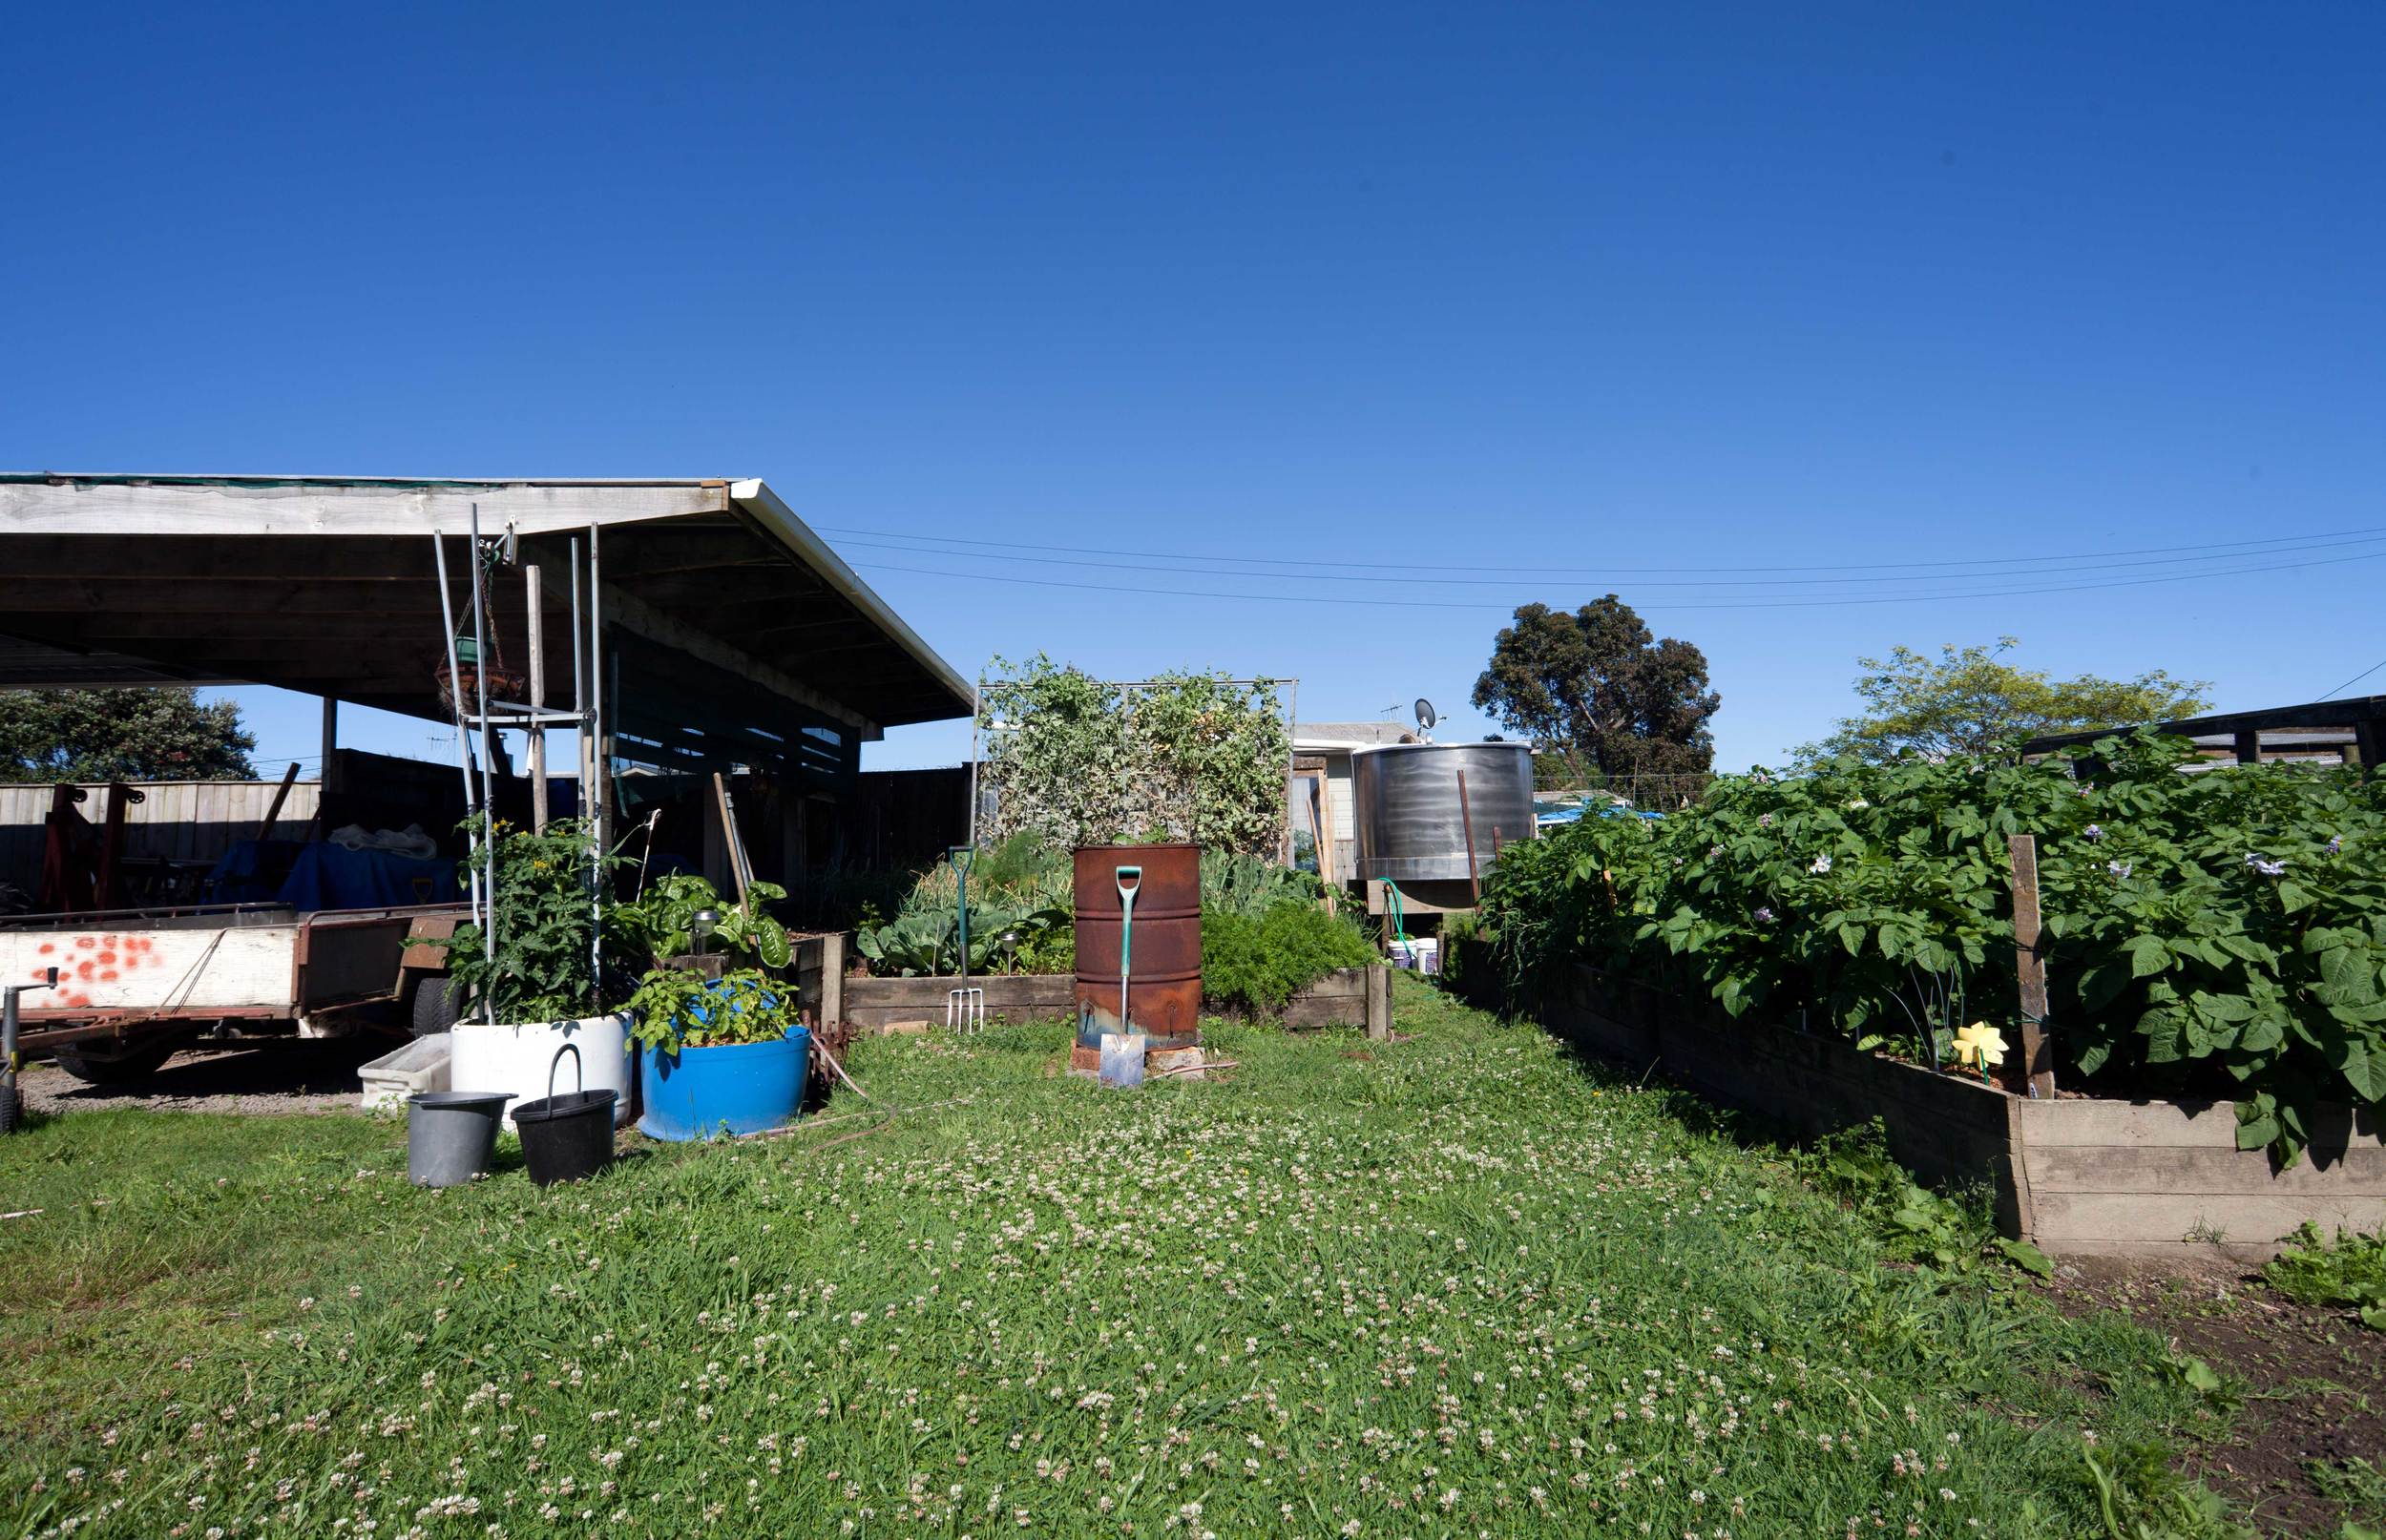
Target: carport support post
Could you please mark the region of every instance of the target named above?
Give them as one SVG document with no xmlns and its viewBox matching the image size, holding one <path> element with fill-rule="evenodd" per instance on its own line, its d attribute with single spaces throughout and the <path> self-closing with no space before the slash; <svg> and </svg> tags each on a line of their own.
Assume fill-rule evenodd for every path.
<svg viewBox="0 0 2386 1540">
<path fill-rule="evenodd" d="M 335 757 L 337 746 L 337 721 L 338 700 L 327 694 L 322 700 L 322 714 L 317 821 L 319 833 L 328 833 L 332 796 L 335 791 Z M 260 831 L 260 839 L 269 837 L 270 829 Z M 275 806 L 278 813 L 280 802 L 278 799 Z"/>
<path fill-rule="evenodd" d="M 546 737 L 542 715 L 545 702 L 545 658 L 543 643 L 542 576 L 540 568 L 534 559 L 525 564 L 524 572 L 528 609 L 528 686 L 532 721 L 526 755 L 531 786 L 534 830 L 543 832 L 549 821 Z"/>
</svg>

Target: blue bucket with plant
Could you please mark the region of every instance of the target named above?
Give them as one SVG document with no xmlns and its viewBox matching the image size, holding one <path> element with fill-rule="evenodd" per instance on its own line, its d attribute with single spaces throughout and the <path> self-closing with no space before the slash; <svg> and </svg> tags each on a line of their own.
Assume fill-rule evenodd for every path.
<svg viewBox="0 0 2386 1540">
<path fill-rule="evenodd" d="M 799 1114 L 808 1076 L 809 1033 L 798 1021 L 794 986 L 752 968 L 728 971 L 714 979 L 693 969 L 658 968 L 647 972 L 631 1003 L 639 1055 L 640 1132 L 668 1142 L 759 1133 L 786 1126 Z"/>
</svg>

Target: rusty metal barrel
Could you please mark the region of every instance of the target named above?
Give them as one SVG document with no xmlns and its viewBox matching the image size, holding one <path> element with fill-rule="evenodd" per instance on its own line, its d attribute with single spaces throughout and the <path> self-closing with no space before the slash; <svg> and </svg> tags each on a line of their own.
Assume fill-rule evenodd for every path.
<svg viewBox="0 0 2386 1540">
<path fill-rule="evenodd" d="M 1122 917 L 1120 868 L 1141 868 L 1132 905 L 1127 1007 L 1130 1029 L 1149 1034 L 1153 1054 L 1198 1047 L 1202 983 L 1200 846 L 1190 843 L 1088 846 L 1074 852 L 1077 1019 L 1078 1024 L 1077 1059 L 1098 1060 L 1100 1034 L 1119 1030 Z"/>
</svg>

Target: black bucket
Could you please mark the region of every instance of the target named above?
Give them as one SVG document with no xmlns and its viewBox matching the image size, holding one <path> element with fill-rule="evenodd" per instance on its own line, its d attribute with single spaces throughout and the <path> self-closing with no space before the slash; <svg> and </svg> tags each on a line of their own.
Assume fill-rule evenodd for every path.
<svg viewBox="0 0 2386 1540">
<path fill-rule="evenodd" d="M 541 1186 L 587 1178 L 609 1165 L 613 1153 L 617 1091 L 585 1091 L 578 1048 L 567 1042 L 551 1062 L 548 1097 L 517 1103 L 512 1113 L 520 1138 L 527 1170 L 533 1181 Z M 580 1090 L 561 1095 L 554 1094 L 554 1075 L 565 1051 L 573 1053 Z"/>
</svg>

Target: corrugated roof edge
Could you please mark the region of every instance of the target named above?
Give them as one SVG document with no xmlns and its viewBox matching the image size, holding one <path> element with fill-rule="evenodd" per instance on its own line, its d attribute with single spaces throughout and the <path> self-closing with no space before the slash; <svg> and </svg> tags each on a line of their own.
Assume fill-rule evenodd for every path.
<svg viewBox="0 0 2386 1540">
<path fill-rule="evenodd" d="M 120 472 L 37 471 L 0 471 L 0 483 L 40 484 L 77 481 L 125 485 L 143 484 L 245 486 L 324 485 L 369 487 L 501 487 L 509 486 L 664 487 L 729 486 L 742 478 L 700 477 L 630 478 L 624 477 L 440 477 Z"/>
<path fill-rule="evenodd" d="M 768 527 L 836 590 L 857 606 L 946 687 L 957 705 L 956 717 L 969 715 L 975 707 L 974 688 L 933 650 L 816 533 L 758 478 L 730 483 L 730 500 Z"/>
</svg>

